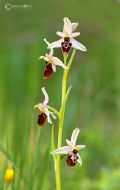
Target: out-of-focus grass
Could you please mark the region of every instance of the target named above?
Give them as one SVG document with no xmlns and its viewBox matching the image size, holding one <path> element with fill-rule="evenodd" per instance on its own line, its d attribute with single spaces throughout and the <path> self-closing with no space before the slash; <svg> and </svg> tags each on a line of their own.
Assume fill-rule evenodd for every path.
<svg viewBox="0 0 120 190">
<path fill-rule="evenodd" d="M 120 122 L 120 55 L 119 51 L 120 45 L 120 40 L 119 36 L 120 32 L 120 13 L 119 15 L 120 6 L 119 1 L 115 0 L 98 1 L 92 0 L 76 1 L 64 1 L 60 0 L 46 1 L 36 1 L 27 2 L 33 6 L 30 10 L 24 10 L 15 9 L 8 12 L 3 8 L 7 1 L 2 2 L 2 7 L 0 11 L 0 189 L 2 189 L 3 181 L 3 175 L 9 159 L 15 168 L 16 174 L 15 179 L 8 189 L 25 190 L 55 189 L 53 162 L 52 158 L 49 154 L 51 128 L 47 125 L 41 129 L 36 124 L 36 112 L 33 110 L 34 104 L 40 100 L 41 93 L 40 88 L 45 85 L 50 97 L 50 105 L 59 108 L 60 103 L 60 99 L 62 68 L 57 68 L 57 73 L 50 80 L 42 80 L 42 76 L 44 65 L 43 61 L 38 61 L 38 57 L 46 52 L 46 46 L 42 39 L 45 37 L 50 41 L 58 39 L 55 33 L 57 29 L 62 30 L 62 17 L 67 16 L 73 21 L 78 21 L 81 34 L 79 39 L 87 48 L 89 52 L 85 53 L 77 52 L 76 57 L 69 76 L 68 84 L 74 85 L 67 104 L 63 140 L 64 145 L 65 139 L 70 137 L 72 131 L 76 126 L 81 128 L 81 133 L 77 143 L 86 144 L 86 149 L 80 152 L 83 162 L 82 167 L 77 166 L 71 169 L 66 166 L 63 159 L 61 162 L 62 174 L 62 189 L 107 190 L 120 190 L 120 170 L 119 165 L 120 149 L 119 130 Z M 60 50 L 55 50 L 55 53 L 62 58 Z M 18 2 L 14 1 L 11 3 L 15 4 L 24 2 Z"/>
</svg>

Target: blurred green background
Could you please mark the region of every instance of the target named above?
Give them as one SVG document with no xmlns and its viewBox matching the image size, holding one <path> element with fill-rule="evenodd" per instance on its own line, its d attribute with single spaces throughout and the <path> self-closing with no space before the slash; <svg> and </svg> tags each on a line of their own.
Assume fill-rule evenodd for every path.
<svg viewBox="0 0 120 190">
<path fill-rule="evenodd" d="M 32 8 L 13 8 L 8 12 L 4 7 L 8 0 L 2 0 L 0 7 L 0 189 L 3 190 L 3 176 L 9 160 L 13 164 L 16 174 L 14 181 L 9 185 L 8 189 L 15 190 L 38 190 L 45 189 L 50 190 L 55 188 L 53 161 L 49 153 L 50 149 L 50 143 L 51 127 L 46 124 L 42 129 L 36 125 L 37 113 L 33 109 L 34 105 L 40 101 L 42 96 L 41 87 L 45 86 L 49 94 L 50 100 L 49 105 L 59 110 L 60 102 L 62 69 L 58 67 L 57 72 L 53 77 L 47 80 L 43 80 L 43 70 L 45 65 L 43 61 L 38 61 L 38 56 L 46 54 L 46 45 L 43 40 L 45 38 L 51 42 L 57 40 L 56 31 L 61 31 L 63 26 L 63 17 L 67 16 L 74 22 L 79 22 L 78 30 L 82 35 L 76 39 L 87 47 L 88 51 L 85 53 L 78 51 L 71 69 L 68 80 L 68 84 L 73 86 L 67 105 L 65 119 L 63 135 L 63 146 L 65 143 L 65 139 L 70 137 L 72 130 L 76 127 L 81 128 L 81 133 L 77 143 L 82 144 L 86 144 L 86 149 L 81 151 L 81 155 L 83 162 L 82 168 L 78 165 L 71 169 L 65 163 L 65 158 L 61 162 L 62 190 L 67 189 L 78 190 L 120 190 L 120 1 L 118 0 L 70 0 L 29 0 L 10 0 L 9 3 L 16 5 L 27 4 L 32 5 Z M 63 59 L 60 49 L 55 50 L 56 55 Z M 57 125 L 55 131 L 57 135 Z"/>
</svg>

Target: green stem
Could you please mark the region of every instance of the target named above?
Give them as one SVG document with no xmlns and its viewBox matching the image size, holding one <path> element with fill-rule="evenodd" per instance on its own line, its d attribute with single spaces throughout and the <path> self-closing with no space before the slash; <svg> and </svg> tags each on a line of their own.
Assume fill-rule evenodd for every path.
<svg viewBox="0 0 120 190">
<path fill-rule="evenodd" d="M 62 144 L 62 137 L 63 127 L 64 119 L 65 107 L 65 103 L 69 94 L 69 93 L 71 89 L 71 86 L 68 90 L 67 96 L 66 94 L 67 80 L 67 79 L 69 71 L 70 68 L 73 61 L 74 56 L 75 54 L 75 50 L 73 50 L 70 60 L 68 64 L 67 69 L 64 70 L 62 82 L 62 91 L 61 106 L 58 117 L 59 118 L 59 122 L 58 137 L 58 143 L 57 148 L 60 148 Z M 61 190 L 61 186 L 60 173 L 60 155 L 56 155 L 56 167 L 55 171 L 56 177 L 56 190 Z M 67 59 L 67 55 L 64 55 L 64 63 L 66 66 L 67 61 L 66 63 Z"/>
<path fill-rule="evenodd" d="M 59 129 L 58 134 L 58 144 L 57 148 L 61 147 L 62 141 L 62 133 L 63 127 L 64 115 L 64 111 L 65 107 L 62 108 L 63 103 L 65 98 L 66 92 L 66 86 L 68 71 L 68 69 L 67 69 L 65 70 L 64 70 L 62 82 L 62 93 L 61 104 L 61 108 L 59 114 L 59 127 L 58 131 Z M 60 173 L 60 155 L 57 155 L 56 158 L 56 190 L 61 190 L 61 186 Z M 64 64 L 66 65 L 67 56 L 65 54 L 64 57 Z"/>
<path fill-rule="evenodd" d="M 62 85 L 62 99 L 61 106 L 62 106 L 66 93 L 66 85 L 67 81 L 68 69 L 65 69 L 63 74 Z M 64 55 L 64 63 L 66 66 L 67 57 L 68 56 Z"/>
<path fill-rule="evenodd" d="M 61 186 L 60 175 L 60 159 L 57 155 L 56 164 L 55 172 L 56 176 L 56 190 L 61 190 Z"/>
</svg>

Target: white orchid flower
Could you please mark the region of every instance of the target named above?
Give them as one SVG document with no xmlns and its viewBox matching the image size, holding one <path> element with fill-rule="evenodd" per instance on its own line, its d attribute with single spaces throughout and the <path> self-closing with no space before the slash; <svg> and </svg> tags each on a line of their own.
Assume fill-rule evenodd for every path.
<svg viewBox="0 0 120 190">
<path fill-rule="evenodd" d="M 51 76 L 52 76 L 53 72 L 56 72 L 56 66 L 59 66 L 63 68 L 64 69 L 68 68 L 63 64 L 61 60 L 54 56 L 53 55 L 54 51 L 53 53 L 53 48 L 49 48 L 50 50 L 49 54 L 47 54 L 44 56 L 40 56 L 40 59 L 42 59 L 46 62 L 46 66 L 44 71 L 44 75 L 46 79 L 47 78 Z M 45 38 L 44 40 L 47 44 L 49 47 L 50 44 Z"/>
<path fill-rule="evenodd" d="M 67 146 L 64 146 L 54 150 L 55 151 L 50 152 L 53 154 L 58 154 L 67 155 L 66 162 L 69 166 L 76 166 L 74 165 L 78 162 L 81 166 L 82 164 L 82 160 L 78 152 L 82 149 L 85 148 L 85 145 L 76 145 L 76 142 L 80 131 L 79 128 L 77 128 L 73 130 L 70 142 L 67 138 L 66 140 Z"/>
<path fill-rule="evenodd" d="M 87 51 L 86 47 L 79 42 L 74 39 L 76 37 L 80 35 L 80 32 L 74 32 L 76 29 L 78 25 L 78 23 L 71 23 L 71 21 L 67 18 L 69 17 L 66 17 L 63 19 L 64 23 L 63 32 L 59 32 L 59 31 L 56 32 L 59 37 L 60 35 L 61 39 L 52 43 L 47 46 L 50 48 L 60 48 L 61 46 L 62 51 L 68 53 L 70 51 L 71 47 L 82 51 Z"/>
<path fill-rule="evenodd" d="M 48 123 L 52 124 L 52 122 L 50 116 L 50 115 L 55 119 L 56 119 L 55 115 L 51 112 L 48 110 L 47 105 L 49 101 L 49 98 L 47 93 L 44 87 L 41 89 L 45 97 L 44 101 L 42 103 L 38 103 L 37 106 L 36 104 L 34 108 L 38 108 L 39 112 L 38 119 L 38 123 L 40 126 L 44 125 L 44 124 L 47 119 Z"/>
</svg>

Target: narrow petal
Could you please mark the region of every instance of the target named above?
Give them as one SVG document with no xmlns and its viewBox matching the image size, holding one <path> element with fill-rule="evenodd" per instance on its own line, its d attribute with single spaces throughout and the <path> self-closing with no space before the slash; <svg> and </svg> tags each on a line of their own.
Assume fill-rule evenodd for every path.
<svg viewBox="0 0 120 190">
<path fill-rule="evenodd" d="M 56 149 L 50 153 L 54 154 L 68 154 L 69 152 L 69 147 L 68 146 L 64 146 L 62 147 L 61 147 L 57 149 Z"/>
<path fill-rule="evenodd" d="M 78 145 L 75 147 L 79 150 L 83 149 L 84 147 L 85 149 L 85 145 Z"/>
<path fill-rule="evenodd" d="M 79 24 L 80 23 L 72 23 L 72 31 L 74 32 Z"/>
<path fill-rule="evenodd" d="M 72 142 L 67 139 L 66 138 L 66 142 L 68 146 L 72 149 L 76 148 L 75 147 Z"/>
<path fill-rule="evenodd" d="M 46 107 L 45 109 L 45 114 L 47 115 L 47 119 L 48 123 L 52 124 L 51 118 L 50 117 L 50 113 Z"/>
<path fill-rule="evenodd" d="M 49 100 L 48 94 L 47 93 L 44 87 L 41 89 L 45 97 L 45 99 L 43 103 L 44 105 L 48 105 L 47 104 Z"/>
<path fill-rule="evenodd" d="M 43 103 L 39 103 L 35 105 L 34 108 L 38 108 L 39 111 L 44 113 L 44 104 Z"/>
<path fill-rule="evenodd" d="M 44 57 L 45 56 L 40 56 L 39 59 L 43 59 Z"/>
<path fill-rule="evenodd" d="M 57 31 L 56 34 L 61 37 L 64 38 L 64 33 L 62 32 Z"/>
<path fill-rule="evenodd" d="M 50 59 L 53 54 L 54 53 L 52 48 L 48 48 L 50 49 L 50 54 L 49 52 Z M 49 46 L 50 44 L 46 39 L 46 37 L 44 40 L 47 45 Z"/>
<path fill-rule="evenodd" d="M 75 32 L 71 34 L 71 38 L 72 36 L 73 38 L 79 36 L 80 34 L 80 32 Z"/>
<path fill-rule="evenodd" d="M 39 59 L 43 59 L 44 61 L 49 62 L 50 61 L 48 56 L 40 56 Z"/>
<path fill-rule="evenodd" d="M 50 114 L 53 118 L 54 119 L 56 119 L 56 116 L 51 112 L 49 112 Z"/>
<path fill-rule="evenodd" d="M 77 128 L 73 130 L 71 138 L 71 142 L 73 143 L 74 146 L 76 143 L 76 141 L 78 137 L 80 131 L 79 128 Z"/>
<path fill-rule="evenodd" d="M 37 103 L 34 107 L 34 109 L 38 108 L 38 104 Z"/>
<path fill-rule="evenodd" d="M 72 39 L 72 47 L 79 50 L 83 51 L 87 51 L 86 47 L 74 39 Z"/>
<path fill-rule="evenodd" d="M 62 20 L 64 21 L 63 33 L 66 33 L 71 34 L 72 32 L 72 24 L 70 20 L 69 21 L 68 17 L 66 17 Z"/>
<path fill-rule="evenodd" d="M 49 46 L 50 44 L 46 39 L 45 37 L 44 39 L 45 43 Z"/>
<path fill-rule="evenodd" d="M 77 156 L 78 157 L 77 161 L 81 166 L 82 164 L 82 160 L 79 154 L 77 153 L 76 157 Z"/>
<path fill-rule="evenodd" d="M 61 60 L 56 57 L 52 57 L 52 64 L 60 66 L 64 69 L 68 68 L 63 64 Z"/>
<path fill-rule="evenodd" d="M 49 45 L 48 48 L 51 48 L 49 49 L 54 48 L 60 48 L 61 46 L 62 41 L 63 43 L 63 39 L 61 39 L 59 40 L 54 42 Z"/>
</svg>

